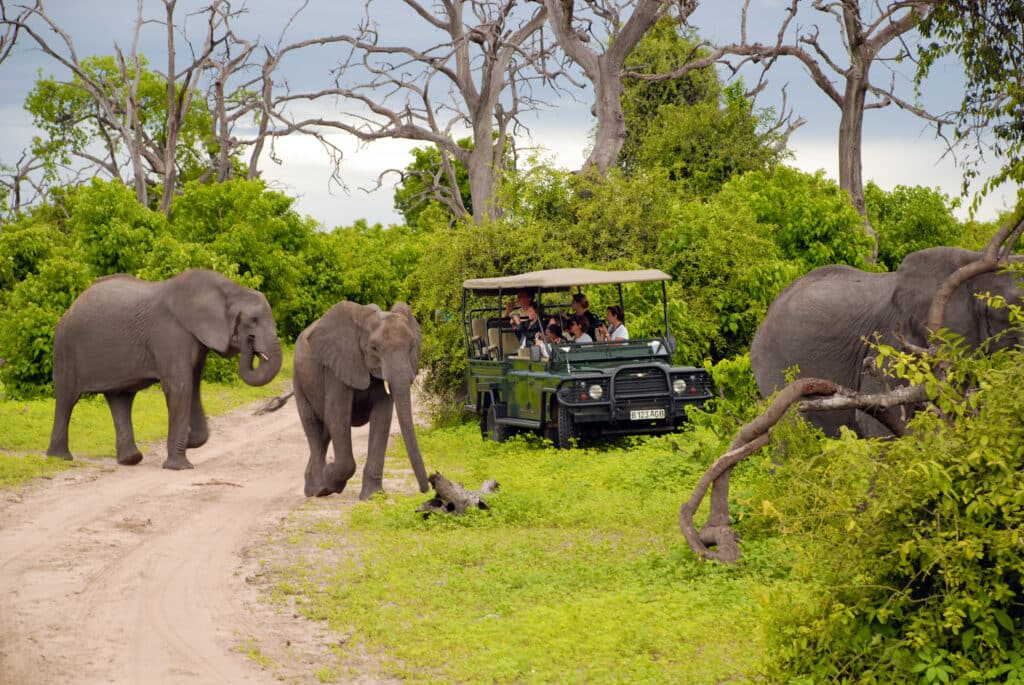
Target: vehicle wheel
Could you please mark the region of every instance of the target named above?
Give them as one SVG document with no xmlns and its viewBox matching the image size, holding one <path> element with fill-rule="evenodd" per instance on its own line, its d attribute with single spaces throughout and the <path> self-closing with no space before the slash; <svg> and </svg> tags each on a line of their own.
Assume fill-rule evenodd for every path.
<svg viewBox="0 0 1024 685">
<path fill-rule="evenodd" d="M 485 433 L 492 441 L 500 443 L 505 442 L 511 434 L 511 429 L 507 426 L 497 423 L 494 405 L 490 405 L 487 410 L 484 421 Z"/>
<path fill-rule="evenodd" d="M 559 449 L 572 449 L 571 439 L 576 437 L 576 430 L 574 418 L 571 412 L 566 408 L 559 406 L 557 412 L 557 437 L 555 441 L 555 446 Z"/>
</svg>

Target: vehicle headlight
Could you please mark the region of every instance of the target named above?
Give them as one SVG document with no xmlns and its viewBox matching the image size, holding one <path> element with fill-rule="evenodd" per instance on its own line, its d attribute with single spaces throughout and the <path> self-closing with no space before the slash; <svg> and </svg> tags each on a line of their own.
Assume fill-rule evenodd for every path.
<svg viewBox="0 0 1024 685">
<path fill-rule="evenodd" d="M 603 396 L 603 387 L 599 384 L 591 384 L 588 389 L 588 393 L 591 399 L 596 400 L 600 400 Z"/>
<path fill-rule="evenodd" d="M 681 378 L 676 378 L 672 384 L 673 392 L 680 395 L 685 393 L 687 389 L 687 383 L 685 379 Z"/>
</svg>

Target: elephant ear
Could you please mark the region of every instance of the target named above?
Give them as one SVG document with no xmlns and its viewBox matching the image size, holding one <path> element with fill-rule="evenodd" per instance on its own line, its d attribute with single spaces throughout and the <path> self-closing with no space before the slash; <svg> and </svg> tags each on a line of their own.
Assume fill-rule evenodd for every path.
<svg viewBox="0 0 1024 685">
<path fill-rule="evenodd" d="M 407 322 L 413 334 L 413 341 L 410 351 L 410 358 L 412 369 L 418 370 L 421 347 L 421 329 L 408 304 L 404 302 L 397 302 L 391 307 L 391 312 L 400 316 Z"/>
<path fill-rule="evenodd" d="M 307 338 L 314 356 L 345 384 L 356 389 L 366 389 L 370 383 L 370 372 L 365 361 L 363 351 L 370 333 L 380 318 L 381 310 L 375 305 L 363 305 L 344 300 L 333 307 L 320 318 Z"/>
<path fill-rule="evenodd" d="M 929 337 L 926 328 L 928 314 L 937 289 L 948 276 L 961 267 L 978 259 L 981 253 L 960 248 L 944 247 L 922 249 L 908 254 L 896 271 L 896 285 L 893 295 L 894 304 L 900 315 L 902 331 L 913 344 L 924 345 Z M 951 299 L 950 308 L 955 308 L 966 297 L 971 297 L 966 288 L 962 286 Z"/>
<path fill-rule="evenodd" d="M 215 272 L 203 270 L 189 270 L 167 281 L 168 295 L 166 301 L 172 315 L 182 327 L 189 331 L 206 347 L 225 355 L 230 354 L 232 337 L 235 331 L 237 312 L 231 305 L 229 285 L 236 285 L 228 279 Z M 235 286 L 241 291 L 241 286 Z"/>
</svg>

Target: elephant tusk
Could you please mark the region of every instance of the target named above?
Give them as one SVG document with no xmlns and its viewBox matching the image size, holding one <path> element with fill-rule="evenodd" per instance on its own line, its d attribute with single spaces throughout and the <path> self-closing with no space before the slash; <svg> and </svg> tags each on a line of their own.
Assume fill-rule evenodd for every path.
<svg viewBox="0 0 1024 685">
<path fill-rule="evenodd" d="M 389 381 L 385 380 L 384 381 L 384 386 L 386 394 L 391 395 L 390 385 Z"/>
<path fill-rule="evenodd" d="M 263 360 L 264 361 L 268 361 L 269 357 L 263 353 L 261 352 L 257 352 L 259 358 Z"/>
</svg>

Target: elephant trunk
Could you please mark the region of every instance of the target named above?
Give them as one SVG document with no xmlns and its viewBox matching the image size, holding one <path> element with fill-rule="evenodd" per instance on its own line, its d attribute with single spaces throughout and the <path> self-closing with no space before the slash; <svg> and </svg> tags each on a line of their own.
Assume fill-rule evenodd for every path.
<svg viewBox="0 0 1024 685">
<path fill-rule="evenodd" d="M 244 342 L 240 351 L 238 368 L 239 374 L 246 383 L 252 386 L 261 386 L 270 382 L 277 374 L 281 368 L 283 357 L 282 348 L 275 334 L 267 337 L 267 343 L 262 343 L 259 339 L 250 338 Z M 253 366 L 258 356 L 259 360 L 258 366 Z"/>
<path fill-rule="evenodd" d="M 391 387 L 392 394 L 401 432 L 409 459 L 417 479 L 420 491 L 426 493 L 429 489 L 429 483 L 419 448 L 413 419 L 410 387 L 404 384 L 401 388 Z"/>
</svg>

